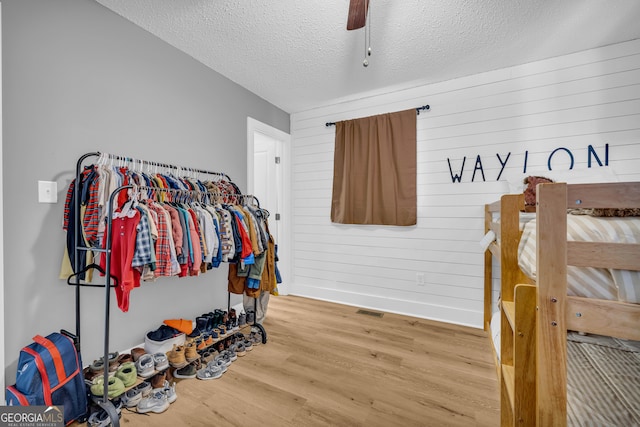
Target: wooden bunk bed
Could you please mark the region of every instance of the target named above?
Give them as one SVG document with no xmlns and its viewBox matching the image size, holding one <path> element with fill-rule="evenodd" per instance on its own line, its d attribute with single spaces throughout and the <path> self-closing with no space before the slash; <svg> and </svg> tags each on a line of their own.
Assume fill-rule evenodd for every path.
<svg viewBox="0 0 640 427">
<path fill-rule="evenodd" d="M 520 213 L 524 208 L 524 196 L 520 194 L 502 196 L 500 201 L 485 206 L 485 229 L 494 232 L 497 240 L 490 244 L 485 254 L 485 328 L 490 331 L 492 314 L 493 259 L 498 260 L 500 265 L 501 298 L 500 303 L 500 350 L 496 354 L 496 364 L 501 386 L 501 426 L 514 425 L 567 426 L 567 330 L 640 341 L 640 304 L 603 299 L 569 296 L 567 285 L 567 266 L 574 266 L 636 271 L 640 270 L 640 244 L 567 240 L 567 209 L 608 208 L 640 208 L 640 183 L 581 184 L 571 185 L 560 183 L 538 184 L 535 223 L 535 280 L 526 275 L 519 266 L 518 249 L 522 235 Z"/>
</svg>

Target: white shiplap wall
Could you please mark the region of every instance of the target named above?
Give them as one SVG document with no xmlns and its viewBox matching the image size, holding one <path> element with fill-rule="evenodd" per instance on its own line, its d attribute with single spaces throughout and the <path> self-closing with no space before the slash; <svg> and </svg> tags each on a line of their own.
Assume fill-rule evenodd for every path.
<svg viewBox="0 0 640 427">
<path fill-rule="evenodd" d="M 292 115 L 291 132 L 292 139 L 293 271 L 291 293 L 305 296 L 478 327 L 482 327 L 483 291 L 483 254 L 478 242 L 483 237 L 483 205 L 510 191 L 509 183 L 523 178 L 524 159 L 527 152 L 527 172 L 563 176 L 569 181 L 601 181 L 614 173 L 619 180 L 640 181 L 640 39 L 552 59 L 435 84 L 414 87 L 321 107 Z M 417 123 L 418 163 L 418 224 L 413 227 L 362 226 L 331 224 L 330 217 L 335 127 L 325 127 L 324 123 L 417 107 L 429 103 L 432 111 L 419 114 Z M 592 146 L 601 161 L 605 162 L 605 143 L 609 151 L 609 167 L 600 167 L 592 157 L 592 169 L 587 169 L 588 145 Z M 553 172 L 546 171 L 549 154 L 562 146 L 574 155 L 575 168 L 569 172 L 567 151 L 561 150 L 552 157 Z M 466 160 L 461 182 L 453 184 L 447 158 L 458 175 L 465 156 Z M 511 153 L 498 182 L 500 170 L 509 152 Z M 424 286 L 417 284 L 417 275 L 424 275 Z"/>
</svg>

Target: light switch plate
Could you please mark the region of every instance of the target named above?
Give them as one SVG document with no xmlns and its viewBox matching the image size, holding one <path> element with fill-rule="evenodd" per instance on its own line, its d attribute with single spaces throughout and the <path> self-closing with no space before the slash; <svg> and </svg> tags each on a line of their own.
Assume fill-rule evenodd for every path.
<svg viewBox="0 0 640 427">
<path fill-rule="evenodd" d="M 43 181 L 38 181 L 38 199 L 39 203 L 57 203 L 57 182 Z"/>
</svg>

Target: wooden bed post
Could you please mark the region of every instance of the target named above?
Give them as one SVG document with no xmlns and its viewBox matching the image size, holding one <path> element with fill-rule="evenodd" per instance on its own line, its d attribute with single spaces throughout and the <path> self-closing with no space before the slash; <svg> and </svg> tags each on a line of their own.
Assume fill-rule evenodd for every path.
<svg viewBox="0 0 640 427">
<path fill-rule="evenodd" d="M 536 324 L 537 350 L 537 425 L 546 427 L 551 426 L 567 426 L 567 401 L 566 397 L 567 377 L 566 371 L 567 357 L 566 341 L 567 337 L 566 326 L 567 270 L 567 222 L 566 218 L 567 200 L 567 186 L 563 182 L 554 184 L 538 184 L 537 189 L 537 220 L 536 243 L 537 281 L 538 291 L 537 304 L 538 308 Z"/>
<path fill-rule="evenodd" d="M 483 325 L 485 331 L 489 331 L 490 321 L 491 323 L 492 309 L 492 260 L 493 256 L 490 250 L 485 250 L 484 259 L 484 314 Z M 489 232 L 492 215 L 490 211 L 489 205 L 485 205 L 485 233 Z"/>
<path fill-rule="evenodd" d="M 524 207 L 524 194 L 518 194 L 516 195 L 505 195 L 501 197 L 501 214 L 500 218 L 501 238 L 501 290 L 502 298 L 509 301 L 514 301 L 514 288 L 516 284 L 523 283 L 527 283 L 527 279 L 518 266 L 518 248 L 521 234 L 520 227 L 519 216 L 518 212 Z"/>
</svg>

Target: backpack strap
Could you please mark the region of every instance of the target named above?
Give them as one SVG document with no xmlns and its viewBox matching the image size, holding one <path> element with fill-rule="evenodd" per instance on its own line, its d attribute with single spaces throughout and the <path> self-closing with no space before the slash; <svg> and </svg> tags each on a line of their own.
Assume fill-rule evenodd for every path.
<svg viewBox="0 0 640 427">
<path fill-rule="evenodd" d="M 7 391 L 12 395 L 17 398 L 21 406 L 30 406 L 30 404 L 26 397 L 13 386 L 7 386 Z"/>
<path fill-rule="evenodd" d="M 43 387 L 43 394 L 46 405 L 51 406 L 52 404 L 51 393 L 51 389 L 49 380 L 46 368 L 42 359 L 40 355 L 35 351 L 28 347 L 23 348 L 23 352 L 24 351 L 32 356 L 40 373 Z"/>
<path fill-rule="evenodd" d="M 66 379 L 66 375 L 64 365 L 61 354 L 56 346 L 53 342 L 46 338 L 39 335 L 33 337 L 34 342 L 35 342 L 46 348 L 49 352 L 51 356 L 54 363 L 55 368 L 58 379 L 58 384 L 64 383 Z"/>
</svg>

